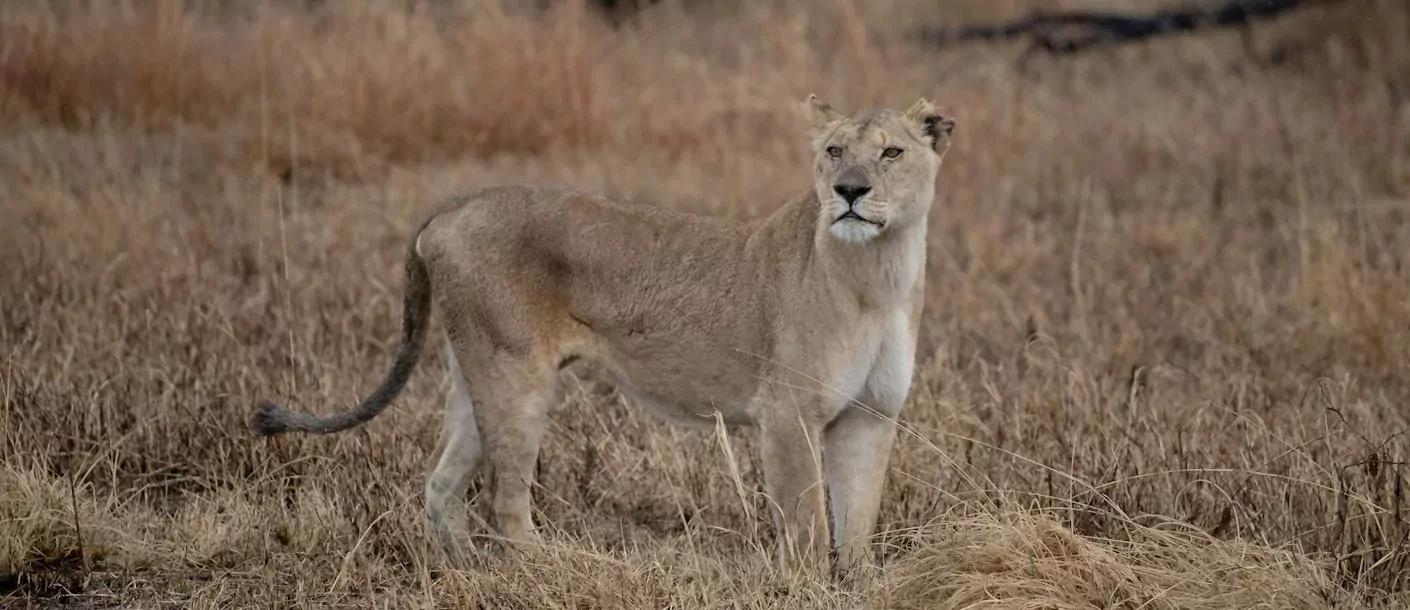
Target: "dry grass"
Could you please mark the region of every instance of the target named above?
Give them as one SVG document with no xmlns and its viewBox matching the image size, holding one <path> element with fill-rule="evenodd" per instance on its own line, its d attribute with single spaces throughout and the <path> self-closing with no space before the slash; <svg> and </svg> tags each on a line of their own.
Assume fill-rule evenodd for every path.
<svg viewBox="0 0 1410 610">
<path fill-rule="evenodd" d="M 1403 607 L 1410 592 L 1405 496 L 1410 422 L 1410 62 L 1403 2 L 1354 0 L 1240 32 L 1184 37 L 1064 59 L 1023 56 L 1019 44 L 921 50 L 896 25 L 997 18 L 1040 2 L 929 2 L 729 3 L 717 11 L 664 12 L 615 32 L 572 3 L 543 16 L 469 2 L 265 3 L 36 1 L 0 6 L 0 551 L 0 603 L 17 607 L 661 607 L 1222 608 Z M 243 426 L 259 397 L 326 411 L 360 398 L 382 375 L 398 331 L 403 235 L 434 199 L 478 184 L 560 181 L 677 209 L 736 216 L 760 215 L 807 183 L 805 140 L 793 107 L 811 90 L 842 107 L 936 98 L 961 122 L 932 221 L 929 300 L 915 384 L 882 510 L 884 575 L 873 590 L 849 591 L 764 578 L 769 538 L 750 433 L 730 434 L 733 465 L 716 436 L 672 429 L 592 389 L 575 390 L 553 412 L 535 503 L 552 545 L 538 558 L 449 573 L 434 567 L 420 504 L 422 473 L 439 423 L 443 362 L 429 357 L 396 407 L 371 425 L 336 437 L 253 440 Z"/>
</svg>

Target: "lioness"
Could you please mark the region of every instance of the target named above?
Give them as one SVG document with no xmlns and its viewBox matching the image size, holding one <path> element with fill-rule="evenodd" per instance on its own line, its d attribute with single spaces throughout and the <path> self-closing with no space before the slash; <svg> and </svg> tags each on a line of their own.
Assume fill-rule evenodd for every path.
<svg viewBox="0 0 1410 610">
<path fill-rule="evenodd" d="M 451 382 L 434 467 L 425 484 L 427 514 L 442 547 L 454 554 L 463 549 L 467 514 L 464 495 L 483 458 L 489 459 L 493 514 L 501 535 L 513 543 L 538 541 L 530 511 L 530 487 L 548 409 L 558 396 L 559 371 L 578 362 L 591 363 L 636 402 L 674 421 L 711 427 L 717 413 L 728 426 L 759 426 L 764 476 L 780 538 L 781 567 L 823 568 L 828 555 L 824 480 L 830 493 L 837 569 L 844 573 L 871 562 L 867 541 L 874 529 L 897 417 L 909 393 L 924 293 L 927 221 L 939 168 L 956 124 L 923 98 L 903 112 L 867 108 L 845 116 L 810 94 L 805 105 L 812 122 L 813 186 L 762 220 L 735 222 L 643 209 L 571 190 L 505 186 L 488 188 L 443 204 L 414 231 L 407 252 L 402 343 L 389 374 L 376 391 L 357 408 L 327 416 L 296 413 L 265 402 L 252 421 L 264 436 L 292 430 L 327 434 L 360 425 L 377 416 L 403 388 L 420 357 L 433 301 L 444 317 Z"/>
</svg>

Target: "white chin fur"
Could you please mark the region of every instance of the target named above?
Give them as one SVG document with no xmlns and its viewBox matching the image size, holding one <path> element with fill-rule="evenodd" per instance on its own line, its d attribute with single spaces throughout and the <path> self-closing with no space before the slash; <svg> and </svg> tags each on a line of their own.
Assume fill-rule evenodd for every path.
<svg viewBox="0 0 1410 610">
<path fill-rule="evenodd" d="M 858 244 L 867 242 L 875 238 L 880 233 L 880 227 L 871 223 L 855 220 L 844 220 L 832 224 L 829 229 L 832 235 L 844 243 Z"/>
</svg>

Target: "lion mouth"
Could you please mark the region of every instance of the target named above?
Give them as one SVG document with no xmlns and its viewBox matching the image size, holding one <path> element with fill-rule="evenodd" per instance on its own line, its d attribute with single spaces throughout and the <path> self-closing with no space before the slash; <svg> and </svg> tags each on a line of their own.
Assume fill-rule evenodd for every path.
<svg viewBox="0 0 1410 610">
<path fill-rule="evenodd" d="M 868 219 L 858 214 L 853 210 L 849 210 L 836 218 L 833 224 L 839 223 L 845 220 L 853 220 L 874 225 L 880 227 L 882 223 Z"/>
</svg>

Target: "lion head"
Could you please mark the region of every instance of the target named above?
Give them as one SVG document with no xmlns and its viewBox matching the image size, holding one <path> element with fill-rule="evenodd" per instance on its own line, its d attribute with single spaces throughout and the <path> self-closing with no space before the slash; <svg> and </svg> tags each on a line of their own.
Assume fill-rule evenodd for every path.
<svg viewBox="0 0 1410 610">
<path fill-rule="evenodd" d="M 934 197 L 936 177 L 955 125 L 954 120 L 940 114 L 935 106 L 926 99 L 920 99 L 903 113 L 888 109 L 862 109 L 845 116 L 811 94 L 805 104 L 812 124 L 813 164 L 816 194 L 821 204 L 820 221 L 826 224 L 831 235 L 846 243 L 865 243 L 887 232 L 901 229 L 925 219 Z"/>
</svg>

